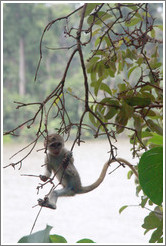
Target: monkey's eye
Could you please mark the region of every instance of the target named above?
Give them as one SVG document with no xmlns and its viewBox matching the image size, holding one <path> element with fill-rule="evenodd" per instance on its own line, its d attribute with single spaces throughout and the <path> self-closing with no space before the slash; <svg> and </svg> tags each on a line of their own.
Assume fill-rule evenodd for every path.
<svg viewBox="0 0 166 246">
<path fill-rule="evenodd" d="M 59 142 L 55 143 L 53 143 L 48 147 L 51 147 L 56 148 L 61 146 L 61 143 Z"/>
<path fill-rule="evenodd" d="M 57 144 L 55 143 L 53 143 L 49 146 L 52 147 L 57 147 Z"/>
</svg>

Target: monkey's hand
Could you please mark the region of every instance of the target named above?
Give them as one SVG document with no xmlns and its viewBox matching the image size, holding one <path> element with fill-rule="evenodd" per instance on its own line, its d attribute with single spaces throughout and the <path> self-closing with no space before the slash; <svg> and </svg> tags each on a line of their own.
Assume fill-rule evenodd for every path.
<svg viewBox="0 0 166 246">
<path fill-rule="evenodd" d="M 56 205 L 54 205 L 50 203 L 49 204 L 49 199 L 50 198 L 46 197 L 43 199 L 38 199 L 38 205 L 42 206 L 40 207 L 45 207 L 53 209 L 56 209 Z"/>
<path fill-rule="evenodd" d="M 65 158 L 63 160 L 62 164 L 64 168 L 68 168 L 66 167 L 68 166 L 70 161 L 72 157 L 72 152 L 70 151 L 69 150 L 66 154 Z"/>
<path fill-rule="evenodd" d="M 40 179 L 44 182 L 46 182 L 48 179 L 49 178 L 43 175 L 39 175 Z"/>
</svg>

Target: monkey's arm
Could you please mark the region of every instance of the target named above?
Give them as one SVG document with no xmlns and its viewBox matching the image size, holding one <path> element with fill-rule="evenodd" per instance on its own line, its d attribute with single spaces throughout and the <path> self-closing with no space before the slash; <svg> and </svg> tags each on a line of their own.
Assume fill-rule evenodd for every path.
<svg viewBox="0 0 166 246">
<path fill-rule="evenodd" d="M 46 156 L 45 160 L 46 170 L 45 168 L 45 173 L 46 174 L 42 175 L 39 176 L 42 181 L 45 182 L 49 179 L 47 178 L 50 178 L 52 171 L 52 170 L 49 164 L 48 163 L 48 156 Z"/>
<path fill-rule="evenodd" d="M 59 172 L 56 172 L 56 175 L 63 187 L 62 189 L 53 191 L 47 196 L 43 199 L 39 199 L 38 202 L 39 205 L 45 207 L 51 208 L 52 209 L 56 209 L 56 203 L 59 196 L 72 196 L 76 194 L 75 188 L 77 187 L 77 190 L 81 185 L 81 184 L 79 176 L 75 167 L 73 164 L 74 160 L 72 157 L 71 153 L 69 153 L 69 155 L 68 153 L 61 164 L 60 162 L 60 166 L 63 167 L 59 169 Z M 49 165 L 47 163 L 47 167 L 46 171 L 47 176 L 50 175 Z M 40 176 L 40 177 L 44 182 L 46 177 L 46 176 Z"/>
</svg>

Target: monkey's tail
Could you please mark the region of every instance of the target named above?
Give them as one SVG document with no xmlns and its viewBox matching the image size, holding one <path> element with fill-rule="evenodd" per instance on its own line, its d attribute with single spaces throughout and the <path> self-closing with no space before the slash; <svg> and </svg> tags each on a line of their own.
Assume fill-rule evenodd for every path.
<svg viewBox="0 0 166 246">
<path fill-rule="evenodd" d="M 113 160 L 110 160 L 105 163 L 100 175 L 98 179 L 92 184 L 88 186 L 82 187 L 82 189 L 77 193 L 79 194 L 86 193 L 91 191 L 98 187 L 102 182 L 104 180 L 107 170 L 109 166 L 112 161 Z"/>
<path fill-rule="evenodd" d="M 119 162 L 126 164 L 133 172 L 136 176 L 138 179 L 138 175 L 137 172 L 133 166 L 132 164 L 131 164 L 126 160 L 122 158 L 119 158 L 115 159 L 111 159 L 109 160 L 105 163 L 100 175 L 98 179 L 92 184 L 88 186 L 82 187 L 82 189 L 76 193 L 79 194 L 86 193 L 91 191 L 98 187 L 102 182 L 104 179 L 108 168 L 110 164 L 114 162 L 118 162 L 121 163 Z"/>
</svg>

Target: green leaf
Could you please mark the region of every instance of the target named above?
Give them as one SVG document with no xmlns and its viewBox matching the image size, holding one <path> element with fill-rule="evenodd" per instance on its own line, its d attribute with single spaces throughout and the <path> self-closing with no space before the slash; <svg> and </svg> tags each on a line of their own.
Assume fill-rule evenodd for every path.
<svg viewBox="0 0 166 246">
<path fill-rule="evenodd" d="M 142 128 L 141 123 L 141 117 L 140 116 L 135 114 L 133 117 L 134 119 L 134 126 L 136 130 L 139 137 L 141 137 L 141 132 Z"/>
<path fill-rule="evenodd" d="M 132 72 L 137 68 L 139 67 L 137 66 L 135 66 L 131 68 L 128 72 L 128 78 L 129 78 Z"/>
<path fill-rule="evenodd" d="M 143 57 L 139 57 L 139 58 L 136 62 L 139 66 L 142 65 L 142 64 L 144 61 Z"/>
<path fill-rule="evenodd" d="M 147 91 L 147 92 L 151 92 L 152 87 L 150 86 L 152 85 L 147 85 L 143 86 L 140 90 L 140 92 Z"/>
<path fill-rule="evenodd" d="M 163 200 L 163 148 L 161 147 L 155 147 L 150 150 L 145 152 L 141 157 L 138 167 L 139 181 L 142 188 L 145 194 L 149 197 L 151 201 L 160 206 Z"/>
<path fill-rule="evenodd" d="M 130 96 L 126 98 L 124 98 L 124 99 L 127 104 L 131 106 L 147 106 L 151 103 L 151 99 L 149 98 L 135 97 Z"/>
<path fill-rule="evenodd" d="M 86 9 L 85 13 L 85 17 L 89 15 L 92 11 L 94 9 L 99 5 L 101 4 L 99 3 L 100 4 L 94 3 L 88 3 Z"/>
<path fill-rule="evenodd" d="M 110 68 L 108 69 L 107 70 L 110 77 L 115 77 L 115 71 L 114 71 Z"/>
<path fill-rule="evenodd" d="M 149 63 L 152 70 L 155 69 L 156 69 L 162 66 L 162 64 L 160 61 L 159 63 L 157 57 L 154 57 L 150 59 Z"/>
<path fill-rule="evenodd" d="M 128 27 L 133 26 L 140 22 L 142 20 L 139 18 L 132 18 L 130 21 L 125 23 L 126 24 L 124 25 Z"/>
<path fill-rule="evenodd" d="M 133 174 L 133 173 L 130 169 L 127 174 L 127 179 L 130 179 Z"/>
<path fill-rule="evenodd" d="M 110 108 L 106 115 L 104 116 L 106 120 L 107 119 L 108 120 L 114 117 L 117 112 L 117 109 L 112 107 L 110 107 Z"/>
<path fill-rule="evenodd" d="M 124 58 L 129 58 L 130 60 L 130 64 L 133 68 L 134 63 L 133 62 L 131 63 L 132 60 L 138 60 L 138 54 L 136 50 L 134 49 L 128 49 L 127 47 L 126 54 L 125 56 L 124 54 Z M 130 38 L 129 41 L 126 36 L 124 39 L 129 42 L 130 42 Z M 140 54 L 139 57 L 141 56 Z M 138 65 L 137 66 L 138 68 Z"/>
<path fill-rule="evenodd" d="M 140 204 L 142 208 L 144 208 L 148 200 L 148 199 L 147 195 L 145 198 L 142 198 L 141 204 Z"/>
<path fill-rule="evenodd" d="M 163 227 L 162 222 L 159 227 L 158 225 L 158 228 L 153 232 L 150 241 L 149 239 L 149 243 L 153 243 L 157 242 L 158 243 L 163 241 L 161 241 L 163 234 Z"/>
<path fill-rule="evenodd" d="M 105 98 L 99 102 L 98 107 L 99 111 L 105 107 L 106 110 L 107 108 L 107 112 L 104 117 L 106 120 L 107 118 L 107 120 L 112 118 L 118 111 L 116 111 L 120 108 L 119 103 L 119 101 L 114 99 L 109 98 Z"/>
<path fill-rule="evenodd" d="M 125 83 L 120 83 L 119 85 L 118 83 L 119 92 L 122 92 L 126 90 L 127 88 Z"/>
<path fill-rule="evenodd" d="M 163 30 L 163 25 L 157 25 L 155 26 L 161 30 Z"/>
<path fill-rule="evenodd" d="M 118 69 L 118 75 L 123 69 L 123 61 L 119 60 Z"/>
<path fill-rule="evenodd" d="M 136 195 L 138 196 L 140 192 L 142 189 L 140 185 L 139 184 L 136 188 Z"/>
<path fill-rule="evenodd" d="M 124 128 L 124 126 L 126 126 L 128 121 L 128 117 L 124 109 L 121 109 L 119 113 L 117 115 L 115 119 L 115 123 L 117 124 L 116 127 L 116 132 L 119 133 L 123 132 Z"/>
<path fill-rule="evenodd" d="M 54 234 L 55 235 L 50 235 L 50 239 L 51 243 L 67 243 L 66 239 L 62 236 Z"/>
<path fill-rule="evenodd" d="M 161 239 L 158 239 L 157 243 L 163 243 L 163 237 L 159 238 Z"/>
<path fill-rule="evenodd" d="M 97 80 L 97 75 L 95 71 L 91 71 L 90 77 L 91 75 L 91 81 L 94 82 Z"/>
<path fill-rule="evenodd" d="M 152 100 L 150 101 L 155 101 L 155 99 L 154 95 L 151 94 L 151 93 L 144 91 L 143 90 L 141 94 L 140 92 L 141 97 L 145 98 L 149 98 Z"/>
<path fill-rule="evenodd" d="M 154 38 L 155 38 L 156 34 L 155 36 L 155 30 L 153 28 L 150 33 L 151 33 L 151 37 Z"/>
<path fill-rule="evenodd" d="M 95 35 L 100 33 L 101 29 L 102 28 L 99 28 L 95 29 L 92 33 L 92 37 L 96 36 Z"/>
<path fill-rule="evenodd" d="M 106 104 L 106 106 L 117 108 L 117 109 L 120 108 L 119 103 L 119 101 L 115 99 L 111 99 L 110 97 L 106 97 L 100 101 L 100 104 L 104 104 L 102 105 Z"/>
<path fill-rule="evenodd" d="M 104 21 L 108 19 L 112 18 L 112 15 L 106 12 L 103 11 L 100 11 L 97 14 L 99 17 L 100 18 L 97 22 L 97 23 L 94 24 L 100 24 L 102 23 L 101 20 Z M 100 20 L 100 19 L 102 19 Z"/>
<path fill-rule="evenodd" d="M 59 102 L 63 94 L 62 92 L 58 97 L 56 95 L 56 99 L 55 99 L 53 104 L 54 104 L 56 107 Z"/>
<path fill-rule="evenodd" d="M 144 220 L 144 224 L 142 226 L 143 228 L 149 230 L 154 229 L 159 226 L 160 226 L 161 222 L 161 220 L 156 216 L 154 212 L 149 212 L 151 213 L 147 216 L 146 216 Z"/>
<path fill-rule="evenodd" d="M 156 116 L 156 114 L 153 110 L 149 110 L 149 107 L 148 109 L 144 108 L 145 109 L 142 109 L 138 111 L 141 115 L 145 117 L 146 116 Z"/>
<path fill-rule="evenodd" d="M 95 41 L 95 47 L 97 47 L 101 41 L 101 37 L 98 37 Z"/>
<path fill-rule="evenodd" d="M 101 25 L 103 20 L 104 21 L 107 19 L 109 19 L 113 16 L 108 13 L 103 11 L 99 11 L 95 17 L 95 25 Z M 94 20 L 94 15 L 90 15 L 87 20 L 87 21 L 90 26 L 93 22 Z"/>
<path fill-rule="evenodd" d="M 134 7 L 133 3 L 126 3 L 123 5 L 127 5 L 127 7 L 133 10 L 137 10 L 138 8 L 139 7 L 135 5 Z M 131 5 L 131 6 L 130 7 L 130 5 Z"/>
<path fill-rule="evenodd" d="M 123 40 L 119 40 L 118 43 L 118 47 L 122 46 L 122 45 L 124 41 Z"/>
<path fill-rule="evenodd" d="M 106 92 L 111 95 L 112 95 L 112 92 L 110 88 L 107 84 L 103 83 L 101 83 L 100 90 L 102 90 Z"/>
<path fill-rule="evenodd" d="M 87 20 L 87 23 L 90 25 L 94 22 L 95 18 L 95 16 L 94 15 L 90 15 Z"/>
<path fill-rule="evenodd" d="M 111 47 L 112 45 L 110 39 L 106 36 L 105 35 L 104 39 L 107 45 L 107 47 Z"/>
<path fill-rule="evenodd" d="M 96 243 L 90 239 L 82 239 L 76 242 L 77 243 Z"/>
<path fill-rule="evenodd" d="M 153 204 L 154 203 L 150 200 L 149 199 L 148 203 L 151 207 Z"/>
<path fill-rule="evenodd" d="M 119 214 L 121 214 L 123 210 L 127 208 L 129 206 L 125 205 L 123 206 L 119 209 Z"/>
<path fill-rule="evenodd" d="M 50 243 L 50 240 L 49 235 L 50 231 L 52 228 L 52 226 L 47 225 L 45 230 L 42 230 L 27 236 L 22 237 L 18 242 L 19 243 Z"/>
<path fill-rule="evenodd" d="M 142 16 L 147 17 L 145 16 L 150 17 L 152 16 L 148 13 L 148 12 L 144 12 L 143 11 Z"/>
<path fill-rule="evenodd" d="M 132 114 L 133 116 L 133 108 L 129 106 L 129 105 L 124 102 L 126 101 L 122 101 L 123 104 L 122 105 L 119 112 L 116 117 L 115 120 L 116 125 L 117 123 L 116 129 L 117 133 L 119 133 L 123 132 L 124 128 L 124 126 L 126 126 L 128 122 L 128 119 L 131 118 Z"/>
<path fill-rule="evenodd" d="M 72 89 L 73 88 L 69 87 L 67 88 L 67 92 L 72 93 Z"/>
<path fill-rule="evenodd" d="M 152 132 L 147 131 L 143 131 L 141 134 L 141 138 L 144 138 L 153 136 L 152 133 Z"/>
<path fill-rule="evenodd" d="M 97 57 L 92 57 L 88 62 L 86 65 L 87 71 L 89 73 L 90 73 L 95 70 L 95 68 L 97 61 L 101 58 Z"/>
<path fill-rule="evenodd" d="M 163 145 L 163 136 L 159 135 L 155 133 L 151 133 L 154 135 L 148 140 L 148 143 L 152 143 L 158 145 Z"/>
<path fill-rule="evenodd" d="M 103 61 L 99 61 L 97 64 L 97 70 L 99 78 L 101 79 L 102 76 L 105 76 L 104 71 L 105 73 L 105 67 Z M 102 79 L 103 79 L 103 78 L 102 77 Z"/>
<path fill-rule="evenodd" d="M 102 77 L 100 78 L 96 81 L 91 83 L 91 86 L 94 87 L 94 92 L 96 97 L 98 94 L 98 92 L 100 88 L 103 78 Z"/>
<path fill-rule="evenodd" d="M 152 120 L 148 119 L 147 122 L 147 123 L 151 130 L 155 132 L 160 135 L 163 135 L 163 129 L 157 124 Z"/>
<path fill-rule="evenodd" d="M 89 112 L 89 118 L 92 124 L 96 127 L 98 127 L 99 123 L 98 122 L 92 113 Z"/>
</svg>

